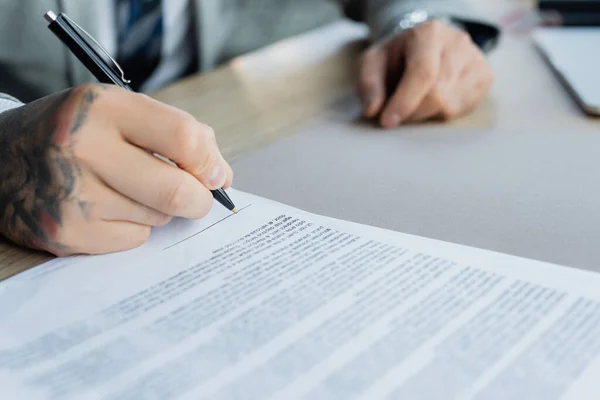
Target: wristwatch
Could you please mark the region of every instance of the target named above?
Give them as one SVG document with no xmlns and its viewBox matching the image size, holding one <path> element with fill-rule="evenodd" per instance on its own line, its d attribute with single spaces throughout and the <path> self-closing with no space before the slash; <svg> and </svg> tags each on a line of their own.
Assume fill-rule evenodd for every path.
<svg viewBox="0 0 600 400">
<path fill-rule="evenodd" d="M 419 9 L 420 10 L 415 10 L 404 15 L 399 21 L 395 22 L 393 27 L 391 29 L 391 34 L 395 34 L 405 30 L 413 28 L 418 25 L 428 21 L 437 20 L 443 22 L 448 25 L 461 29 L 465 29 L 462 25 L 450 17 L 443 15 L 435 15 L 425 10 Z"/>
<path fill-rule="evenodd" d="M 490 51 L 497 45 L 500 35 L 500 31 L 498 27 L 487 23 L 471 20 L 453 18 L 447 15 L 440 15 L 431 13 L 426 10 L 418 9 L 404 15 L 399 19 L 392 21 L 384 31 L 381 38 L 394 35 L 417 26 L 428 21 L 436 20 L 441 21 L 448 25 L 464 31 L 470 34 L 474 42 L 486 53 Z"/>
</svg>

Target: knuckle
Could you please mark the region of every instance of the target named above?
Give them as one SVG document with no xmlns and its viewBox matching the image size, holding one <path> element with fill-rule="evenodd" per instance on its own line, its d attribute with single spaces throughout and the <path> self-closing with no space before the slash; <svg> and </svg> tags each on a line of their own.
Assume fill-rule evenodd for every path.
<svg viewBox="0 0 600 400">
<path fill-rule="evenodd" d="M 173 143 L 176 152 L 191 165 L 194 165 L 197 173 L 201 173 L 211 166 L 216 159 L 216 155 L 213 150 L 216 139 L 214 131 L 211 127 L 199 122 L 192 116 L 186 113 L 180 119 L 179 125 L 175 128 Z"/>
<path fill-rule="evenodd" d="M 198 162 L 196 167 L 194 171 L 194 175 L 198 176 L 203 175 L 209 171 L 213 166 L 217 164 L 217 156 L 214 152 L 210 151 L 211 152 L 205 152 L 206 155 Z"/>
<path fill-rule="evenodd" d="M 192 116 L 186 113 L 182 113 L 181 117 L 179 117 L 177 125 L 173 132 L 172 142 L 176 150 L 180 154 L 189 154 L 194 152 L 198 145 L 198 121 Z"/>
<path fill-rule="evenodd" d="M 208 125 L 200 123 L 199 124 L 199 133 L 204 140 L 203 142 L 204 144 L 211 143 L 216 139 L 216 137 L 214 129 Z"/>
<path fill-rule="evenodd" d="M 421 25 L 423 30 L 424 31 L 430 34 L 436 35 L 442 32 L 446 27 L 446 26 L 442 21 L 436 20 L 431 20 L 425 22 Z"/>
<path fill-rule="evenodd" d="M 196 154 L 201 157 L 196 162 L 196 166 L 194 172 L 197 175 L 201 175 L 207 172 L 212 166 L 216 164 L 218 156 L 215 150 L 215 144 L 216 140 L 214 130 L 209 126 L 201 124 L 201 128 L 199 131 L 199 146 L 196 150 Z"/>
</svg>

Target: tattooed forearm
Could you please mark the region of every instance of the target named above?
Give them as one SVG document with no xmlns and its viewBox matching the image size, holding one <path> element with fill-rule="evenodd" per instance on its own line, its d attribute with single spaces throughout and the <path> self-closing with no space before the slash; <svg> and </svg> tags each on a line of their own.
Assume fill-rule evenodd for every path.
<svg viewBox="0 0 600 400">
<path fill-rule="evenodd" d="M 0 233 L 16 243 L 34 248 L 53 251 L 64 248 L 55 234 L 63 223 L 62 209 L 66 203 L 74 202 L 88 214 L 90 205 L 79 198 L 80 182 L 82 171 L 74 152 L 77 135 L 87 123 L 91 106 L 96 101 L 99 91 L 94 87 L 85 87 L 64 92 L 47 97 L 22 107 L 0 114 Z"/>
</svg>

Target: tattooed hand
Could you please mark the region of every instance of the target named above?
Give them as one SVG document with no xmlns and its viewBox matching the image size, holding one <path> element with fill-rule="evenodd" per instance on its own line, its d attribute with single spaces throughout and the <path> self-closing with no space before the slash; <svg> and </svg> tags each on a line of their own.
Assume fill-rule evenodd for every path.
<svg viewBox="0 0 600 400">
<path fill-rule="evenodd" d="M 137 247 L 146 241 L 153 226 L 164 225 L 173 216 L 188 218 L 201 218 L 209 211 L 213 199 L 209 189 L 231 186 L 232 171 L 219 152 L 212 129 L 196 121 L 192 116 L 139 94 L 108 86 L 84 85 L 0 114 L 0 233 L 17 244 L 50 252 L 60 256 L 79 253 L 94 254 L 118 251 Z M 153 156 L 152 151 L 177 162 L 177 168 Z"/>
</svg>

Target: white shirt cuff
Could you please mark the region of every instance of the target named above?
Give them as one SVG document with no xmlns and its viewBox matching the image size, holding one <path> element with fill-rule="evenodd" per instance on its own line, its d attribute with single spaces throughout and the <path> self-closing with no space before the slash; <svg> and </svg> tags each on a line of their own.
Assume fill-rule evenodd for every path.
<svg viewBox="0 0 600 400">
<path fill-rule="evenodd" d="M 4 94 L 0 94 L 0 113 L 7 111 L 11 109 L 19 107 L 23 105 L 23 103 L 12 97 Z"/>
</svg>

